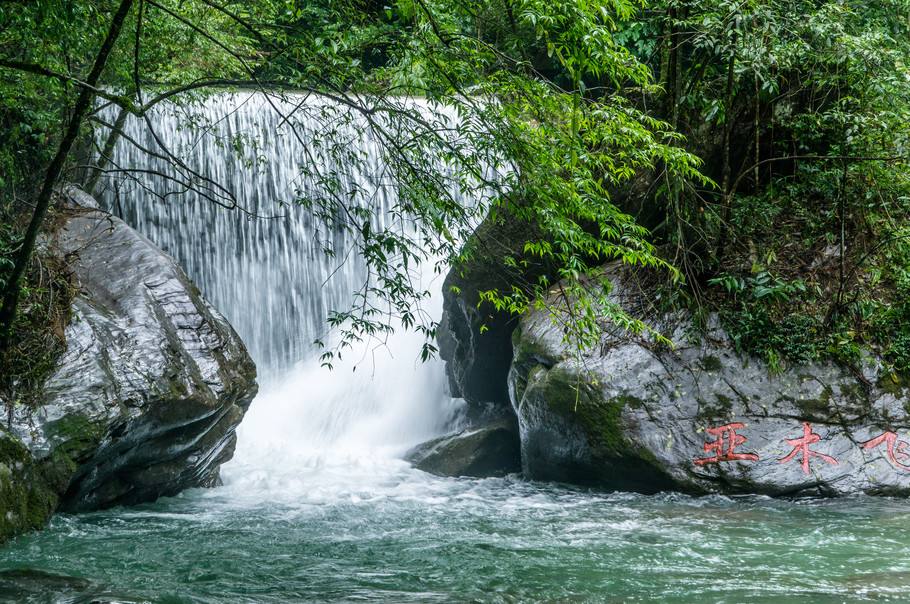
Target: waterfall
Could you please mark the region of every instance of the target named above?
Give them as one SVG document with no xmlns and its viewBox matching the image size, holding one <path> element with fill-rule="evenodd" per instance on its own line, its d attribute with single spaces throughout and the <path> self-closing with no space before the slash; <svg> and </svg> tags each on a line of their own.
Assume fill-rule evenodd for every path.
<svg viewBox="0 0 910 604">
<path fill-rule="evenodd" d="M 351 252 L 351 233 L 327 230 L 313 211 L 292 202 L 317 190 L 324 175 L 334 175 L 372 209 L 375 226 L 384 227 L 397 198 L 395 188 L 389 185 L 378 140 L 350 112 L 319 97 L 291 96 L 276 98 L 253 92 L 221 93 L 189 106 L 163 105 L 146 120 L 129 117 L 115 148 L 102 197 L 106 205 L 176 259 L 209 300 L 229 320 L 245 342 L 259 369 L 261 391 L 241 427 L 236 465 L 256 466 L 265 473 L 279 465 L 323 463 L 327 459 L 395 458 L 409 446 L 440 432 L 459 405 L 445 394 L 442 362 L 418 362 L 420 335 L 399 331 L 381 348 L 374 341 L 348 353 L 333 372 L 319 366 L 314 339 L 331 339 L 325 321 L 330 309 L 346 310 L 366 274 L 363 260 Z M 225 210 L 206 196 L 205 187 L 217 198 L 220 190 L 200 179 L 207 178 L 232 192 L 244 210 Z M 168 154 L 178 157 L 197 185 L 193 191 L 174 180 Z M 430 291 L 440 292 L 442 278 L 425 269 L 418 277 Z M 442 308 L 438 292 L 425 308 L 437 317 Z M 432 111 L 427 104 L 409 100 L 425 113 Z M 115 120 L 108 112 L 101 112 L 109 124 Z M 447 166 L 440 161 L 439 174 L 446 174 Z"/>
</svg>

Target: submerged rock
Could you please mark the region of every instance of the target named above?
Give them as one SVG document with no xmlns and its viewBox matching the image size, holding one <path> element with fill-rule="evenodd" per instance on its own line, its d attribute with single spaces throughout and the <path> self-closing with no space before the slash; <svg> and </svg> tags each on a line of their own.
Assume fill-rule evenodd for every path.
<svg viewBox="0 0 910 604">
<path fill-rule="evenodd" d="M 26 568 L 0 571 L 0 601 L 27 604 L 52 603 L 59 604 L 149 604 L 150 600 L 142 598 L 138 599 L 120 594 L 116 594 L 85 579 Z"/>
<path fill-rule="evenodd" d="M 417 468 L 426 472 L 442 476 L 497 477 L 521 471 L 520 448 L 517 423 L 511 414 L 490 410 L 489 414 L 466 421 L 464 426 L 454 432 L 419 445 L 407 453 L 405 458 Z"/>
<path fill-rule="evenodd" d="M 592 484 L 611 489 L 642 491 L 679 490 L 697 493 L 758 493 L 776 495 L 910 494 L 910 390 L 889 376 L 882 376 L 874 359 L 869 359 L 861 374 L 833 364 L 817 364 L 793 367 L 775 376 L 761 360 L 735 355 L 730 339 L 717 324 L 704 337 L 696 337 L 685 317 L 668 318 L 658 327 L 676 343 L 673 350 L 661 349 L 633 337 L 615 335 L 607 338 L 599 349 L 580 356 L 564 344 L 562 334 L 545 311 L 535 312 L 524 318 L 514 336 L 514 357 L 508 383 L 519 422 L 524 473 L 530 478 Z M 617 292 L 628 291 L 617 272 Z"/>
<path fill-rule="evenodd" d="M 44 404 L 34 410 L 17 409 L 7 431 L 0 430 L 0 539 L 21 530 L 40 526 L 55 509 L 78 511 L 150 501 L 191 487 L 215 485 L 220 465 L 232 456 L 236 439 L 235 430 L 257 390 L 254 365 L 234 330 L 205 300 L 173 260 L 122 221 L 95 208 L 94 200 L 76 189 L 66 191 L 75 204 L 65 210 L 61 226 L 53 233 L 51 245 L 65 258 L 80 287 L 72 305 L 72 318 L 66 330 L 67 349 L 44 386 Z"/>
</svg>

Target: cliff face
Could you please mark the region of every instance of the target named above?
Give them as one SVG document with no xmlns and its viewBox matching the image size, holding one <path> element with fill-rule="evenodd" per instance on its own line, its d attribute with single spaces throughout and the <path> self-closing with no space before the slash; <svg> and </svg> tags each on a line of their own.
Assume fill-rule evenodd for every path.
<svg viewBox="0 0 910 604">
<path fill-rule="evenodd" d="M 50 248 L 65 258 L 80 287 L 72 305 L 72 319 L 66 329 L 67 349 L 44 386 L 44 402 L 36 409 L 16 408 L 10 425 L 0 430 L 0 539 L 42 525 L 55 510 L 79 511 L 149 501 L 192 487 L 215 485 L 220 465 L 232 456 L 236 439 L 235 430 L 257 390 L 255 367 L 233 328 L 204 299 L 173 260 L 123 222 L 97 209 L 93 199 L 76 189 L 66 191 L 70 202 L 60 227 L 51 235 Z"/>
</svg>

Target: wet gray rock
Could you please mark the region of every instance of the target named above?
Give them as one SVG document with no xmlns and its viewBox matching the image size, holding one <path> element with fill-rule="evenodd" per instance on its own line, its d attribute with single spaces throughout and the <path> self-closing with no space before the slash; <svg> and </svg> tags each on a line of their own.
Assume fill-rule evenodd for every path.
<svg viewBox="0 0 910 604">
<path fill-rule="evenodd" d="M 524 242 L 539 238 L 534 227 L 512 215 L 503 208 L 498 215 L 488 217 L 477 229 L 465 246 L 467 260 L 453 267 L 443 283 L 443 312 L 438 331 L 440 357 L 445 361 L 451 396 L 464 398 L 469 406 L 481 408 L 490 403 L 508 410 L 510 406 L 506 380 L 512 358 L 511 334 L 518 324 L 518 318 L 506 312 L 498 312 L 487 304 L 480 304 L 479 292 L 496 289 L 508 292 L 512 285 L 526 279 L 532 281 L 546 272 L 546 268 L 535 263 L 535 259 L 525 257 L 523 250 Z M 505 265 L 503 260 L 506 255 L 527 263 L 520 275 Z"/>
<path fill-rule="evenodd" d="M 418 469 L 441 476 L 496 477 L 521 472 L 520 447 L 517 422 L 511 414 L 491 410 L 490 415 L 466 420 L 454 432 L 419 445 L 405 455 L 405 459 L 411 462 Z"/>
<path fill-rule="evenodd" d="M 607 337 L 599 349 L 580 356 L 562 342 L 562 335 L 545 312 L 534 312 L 523 320 L 513 337 L 515 357 L 509 375 L 510 394 L 519 422 L 524 473 L 531 478 L 595 484 L 606 488 L 647 492 L 678 490 L 700 493 L 791 495 L 910 494 L 910 389 L 889 375 L 881 375 L 880 365 L 870 356 L 860 373 L 831 363 L 792 367 L 775 376 L 761 360 L 737 356 L 717 320 L 705 337 L 696 337 L 684 316 L 666 317 L 658 327 L 676 343 L 673 350 L 663 349 L 621 334 Z M 621 293 L 630 289 L 617 272 L 619 300 L 628 305 Z"/>
<path fill-rule="evenodd" d="M 443 285 L 443 311 L 438 332 L 439 356 L 445 361 L 450 395 L 465 399 L 467 419 L 453 433 L 415 448 L 407 455 L 416 467 L 435 474 L 450 476 L 500 476 L 520 471 L 520 446 L 516 419 L 509 400 L 507 378 L 512 359 L 511 335 L 518 324 L 517 317 L 480 303 L 480 292 L 490 290 L 509 291 L 513 284 L 545 274 L 548 270 L 523 254 L 525 241 L 538 239 L 539 235 L 533 226 L 519 219 L 503 207 L 498 214 L 489 216 L 478 227 L 465 246 L 465 260 L 451 269 Z M 518 274 L 503 263 L 504 257 L 512 257 L 523 264 L 522 274 Z"/>
<path fill-rule="evenodd" d="M 0 431 L 0 456 L 12 461 L 0 468 L 0 535 L 31 517 L 26 526 L 35 526 L 34 514 L 56 509 L 79 511 L 150 501 L 192 487 L 215 485 L 220 465 L 232 457 L 236 439 L 235 430 L 256 392 L 255 368 L 240 339 L 220 314 L 210 306 L 172 259 L 123 222 L 99 210 L 92 199 L 77 189 L 67 189 L 70 204 L 48 246 L 65 258 L 80 288 L 72 304 L 72 318 L 66 330 L 67 349 L 44 387 L 44 404 L 36 410 L 17 409 L 9 432 Z M 46 486 L 32 498 L 41 505 L 20 505 L 25 476 Z"/>
</svg>

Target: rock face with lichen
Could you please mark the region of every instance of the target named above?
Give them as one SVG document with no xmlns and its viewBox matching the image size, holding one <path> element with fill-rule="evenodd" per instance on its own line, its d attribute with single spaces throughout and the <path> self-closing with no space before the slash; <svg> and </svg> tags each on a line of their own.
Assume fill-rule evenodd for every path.
<svg viewBox="0 0 910 604">
<path fill-rule="evenodd" d="M 15 408 L 9 425 L 0 430 L 0 541 L 23 530 L 40 527 L 55 510 L 79 511 L 150 501 L 188 488 L 216 484 L 220 464 L 231 458 L 236 441 L 235 430 L 257 390 L 254 365 L 234 330 L 205 300 L 172 259 L 123 222 L 97 209 L 92 199 L 76 189 L 66 191 L 71 202 L 48 245 L 65 258 L 79 285 L 66 335 L 67 349 L 44 387 L 44 404 L 36 409 Z"/>
<path fill-rule="evenodd" d="M 529 478 L 592 484 L 612 489 L 648 492 L 671 490 L 705 493 L 789 495 L 910 494 L 910 391 L 894 376 L 884 374 L 875 359 L 869 358 L 860 371 L 825 363 L 792 367 L 774 376 L 761 360 L 735 355 L 729 338 L 718 324 L 696 338 L 685 317 L 665 318 L 658 327 L 676 343 L 672 350 L 619 334 L 606 338 L 599 349 L 579 355 L 563 342 L 562 334 L 546 312 L 532 312 L 513 334 L 514 358 L 509 377 L 510 396 L 519 421 L 523 470 Z M 617 272 L 616 291 L 622 304 L 623 279 Z"/>
</svg>

